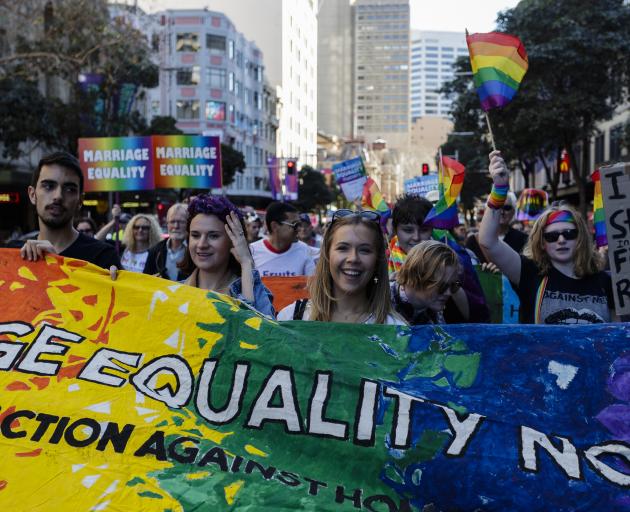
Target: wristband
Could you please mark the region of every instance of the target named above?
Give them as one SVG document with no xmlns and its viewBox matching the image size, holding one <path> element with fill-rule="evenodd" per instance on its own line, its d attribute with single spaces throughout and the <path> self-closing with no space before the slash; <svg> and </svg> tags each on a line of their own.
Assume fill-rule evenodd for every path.
<svg viewBox="0 0 630 512">
<path fill-rule="evenodd" d="M 500 186 L 493 184 L 490 194 L 488 197 L 487 204 L 488 207 L 495 210 L 501 209 L 506 201 L 508 193 L 509 188 L 509 184 L 507 184 Z"/>
</svg>

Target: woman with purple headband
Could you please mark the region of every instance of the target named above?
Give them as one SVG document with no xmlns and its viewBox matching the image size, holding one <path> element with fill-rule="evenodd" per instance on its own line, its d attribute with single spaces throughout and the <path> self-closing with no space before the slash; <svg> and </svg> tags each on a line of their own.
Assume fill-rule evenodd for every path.
<svg viewBox="0 0 630 512">
<path fill-rule="evenodd" d="M 479 232 L 479 243 L 490 261 L 498 266 L 511 282 L 520 299 L 520 323 L 555 324 L 579 324 L 618 321 L 613 309 L 612 286 L 610 276 L 601 270 L 600 256 L 595 249 L 585 221 L 575 209 L 567 205 L 551 206 L 535 222 L 526 245 L 521 256 L 500 239 L 498 235 L 501 208 L 507 197 L 509 182 L 507 167 L 498 150 L 490 154 L 490 172 L 493 184 Z"/>
<path fill-rule="evenodd" d="M 271 293 L 263 284 L 254 264 L 247 241 L 244 221 L 241 212 L 227 199 L 220 196 L 201 195 L 194 198 L 188 206 L 188 250 L 178 266 L 190 275 L 185 284 L 199 288 L 225 294 L 242 301 L 266 316 L 275 317 L 275 313 L 272 305 L 273 297 Z"/>
</svg>

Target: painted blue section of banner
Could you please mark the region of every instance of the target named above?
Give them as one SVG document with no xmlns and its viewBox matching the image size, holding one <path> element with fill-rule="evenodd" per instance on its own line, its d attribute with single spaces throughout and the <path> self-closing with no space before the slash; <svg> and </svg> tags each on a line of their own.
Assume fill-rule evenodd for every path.
<svg viewBox="0 0 630 512">
<path fill-rule="evenodd" d="M 503 302 L 503 323 L 508 324 L 519 324 L 519 317 L 520 299 L 512 287 L 507 277 L 503 275 L 502 278 Z"/>
<path fill-rule="evenodd" d="M 420 510 L 432 503 L 436 510 L 483 511 L 609 511 L 630 510 L 630 336 L 629 324 L 604 324 L 574 327 L 544 326 L 451 325 L 443 327 L 420 326 L 413 328 L 407 356 L 398 358 L 408 362 L 398 373 L 398 381 L 382 383 L 421 400 L 413 402 L 410 417 L 411 446 L 404 449 L 390 449 L 391 458 L 381 473 L 382 480 L 412 501 Z M 473 413 L 483 416 L 459 455 L 447 455 L 445 451 L 457 443 L 453 423 L 463 432 Z M 385 410 L 401 403 L 390 396 L 383 396 L 378 420 L 383 418 Z M 474 368 L 474 381 L 458 380 L 458 367 L 460 376 Z M 448 420 L 447 412 L 453 415 L 453 408 L 459 415 Z M 618 455 L 609 455 L 616 448 Z"/>
</svg>

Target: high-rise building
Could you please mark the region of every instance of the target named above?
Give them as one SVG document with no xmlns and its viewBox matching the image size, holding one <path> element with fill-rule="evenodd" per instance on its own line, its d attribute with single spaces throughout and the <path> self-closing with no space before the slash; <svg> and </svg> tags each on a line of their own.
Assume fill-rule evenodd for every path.
<svg viewBox="0 0 630 512">
<path fill-rule="evenodd" d="M 445 82 L 452 80 L 453 76 L 453 65 L 457 58 L 468 54 L 464 33 L 454 32 L 426 31 L 412 30 L 411 60 L 411 115 L 412 121 L 420 117 L 448 117 L 452 99 L 437 92 Z"/>
<path fill-rule="evenodd" d="M 350 0 L 327 0 L 320 4 L 320 10 L 318 16 L 318 59 L 317 82 L 318 91 L 317 112 L 317 125 L 320 132 L 330 135 L 347 138 L 352 137 L 353 103 L 353 13 Z"/>
<path fill-rule="evenodd" d="M 409 139 L 410 105 L 409 101 L 410 85 L 409 60 L 410 56 L 410 13 L 409 0 L 357 0 L 354 5 L 354 135 L 368 142 L 378 139 L 385 139 L 390 148 L 406 148 Z"/>
<path fill-rule="evenodd" d="M 268 77 L 271 85 L 277 88 L 279 107 L 279 125 L 277 141 L 277 156 L 284 159 L 297 158 L 300 164 L 316 165 L 317 157 L 317 19 L 318 1 L 312 0 L 213 0 L 212 8 L 225 13 L 263 52 Z"/>
</svg>

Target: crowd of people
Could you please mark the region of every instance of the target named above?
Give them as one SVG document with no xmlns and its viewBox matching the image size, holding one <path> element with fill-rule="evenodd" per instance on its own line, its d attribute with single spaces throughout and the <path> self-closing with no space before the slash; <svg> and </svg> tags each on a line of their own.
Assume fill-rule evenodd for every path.
<svg viewBox="0 0 630 512">
<path fill-rule="evenodd" d="M 479 272 L 500 272 L 506 276 L 520 299 L 520 323 L 561 324 L 618 322 L 613 308 L 612 285 L 585 219 L 570 205 L 551 205 L 533 224 L 528 235 L 513 222 L 517 198 L 509 190 L 508 169 L 498 150 L 490 154 L 489 171 L 493 184 L 478 231 L 468 232 L 460 226 L 449 231 L 435 231 L 424 223 L 433 203 L 422 197 L 404 195 L 395 201 L 389 225 L 374 211 L 335 210 L 326 225 L 321 227 L 290 203 L 272 202 L 262 217 L 254 211 L 244 212 L 223 196 L 197 195 L 186 204 L 176 203 L 170 207 L 165 218 L 168 237 L 164 237 L 156 216 L 143 213 L 131 216 L 115 205 L 111 221 L 99 230 L 90 217 L 78 218 L 84 181 L 78 161 L 71 155 L 59 152 L 41 159 L 28 192 L 40 222 L 37 240 L 27 240 L 20 249 L 23 259 L 37 261 L 48 252 L 85 260 L 109 270 L 113 280 L 121 270 L 143 273 L 232 296 L 264 315 L 281 321 L 290 320 L 402 325 L 489 322 L 490 312 L 479 278 Z M 264 285 L 264 277 L 308 276 L 308 299 L 301 299 L 278 311 L 274 309 L 272 292 Z"/>
</svg>

